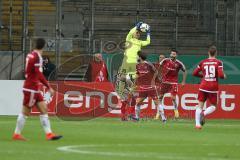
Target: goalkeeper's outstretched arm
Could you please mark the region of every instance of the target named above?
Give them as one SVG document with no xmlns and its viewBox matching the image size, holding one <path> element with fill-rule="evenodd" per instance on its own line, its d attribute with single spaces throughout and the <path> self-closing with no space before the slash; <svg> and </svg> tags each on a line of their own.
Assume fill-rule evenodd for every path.
<svg viewBox="0 0 240 160">
<path fill-rule="evenodd" d="M 147 32 L 147 39 L 145 41 L 141 41 L 141 45 L 144 46 L 145 46 L 149 45 L 151 41 L 150 34 L 150 27 L 149 30 Z"/>
</svg>

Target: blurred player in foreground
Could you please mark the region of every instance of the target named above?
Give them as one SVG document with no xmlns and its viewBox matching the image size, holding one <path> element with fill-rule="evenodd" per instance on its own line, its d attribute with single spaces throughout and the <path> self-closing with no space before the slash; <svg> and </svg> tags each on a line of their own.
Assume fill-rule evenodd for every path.
<svg viewBox="0 0 240 160">
<path fill-rule="evenodd" d="M 178 90 L 178 74 L 180 70 L 183 72 L 183 76 L 181 84 L 183 86 L 185 85 L 187 73 L 185 66 L 182 62 L 177 59 L 177 51 L 174 49 L 172 49 L 170 54 L 170 58 L 166 58 L 161 61 L 159 69 L 161 74 L 160 76 L 162 81 L 161 84 L 159 96 L 160 102 L 160 106 L 159 110 L 163 108 L 163 98 L 164 94 L 169 93 L 171 93 L 171 97 L 173 105 L 174 105 L 174 114 L 175 118 L 179 118 L 178 106 L 176 101 L 176 97 Z M 158 119 L 159 115 L 159 113 L 158 113 L 155 118 L 156 119 Z"/>
<path fill-rule="evenodd" d="M 49 140 L 57 140 L 61 138 L 63 136 L 60 136 L 56 135 L 52 132 L 48 115 L 47 110 L 47 106 L 42 95 L 40 89 L 39 91 L 40 84 L 38 83 L 41 83 L 48 88 L 52 96 L 54 93 L 54 91 L 50 86 L 44 76 L 42 72 L 43 72 L 43 67 L 42 69 L 43 62 L 42 55 L 43 49 L 45 45 L 45 40 L 40 38 L 36 40 L 36 44 L 35 48 L 32 52 L 27 55 L 26 60 L 25 76 L 26 80 L 24 81 L 23 92 L 23 104 L 22 111 L 18 116 L 15 131 L 13 135 L 13 140 L 27 140 L 21 135 L 21 131 L 23 130 L 27 116 L 29 116 L 31 111 L 31 108 L 36 105 L 41 114 L 40 117 L 40 121 L 43 128 L 46 134 L 46 139 Z"/>
<path fill-rule="evenodd" d="M 148 97 L 149 97 L 153 98 L 155 105 L 159 107 L 159 102 L 158 98 L 157 93 L 158 92 L 155 87 L 155 81 L 158 74 L 158 72 L 154 65 L 146 61 L 147 57 L 143 52 L 139 51 L 138 54 L 139 58 L 138 62 L 139 61 L 136 67 L 136 71 L 137 75 L 136 80 L 136 92 L 138 93 L 138 97 L 136 99 L 135 115 L 134 119 L 138 121 L 140 117 L 140 110 L 141 110 L 140 106 L 143 101 Z M 162 110 L 159 110 L 160 114 L 162 117 L 162 121 L 166 123 L 166 119 Z"/>
<path fill-rule="evenodd" d="M 215 46 L 211 46 L 208 51 L 209 58 L 206 59 L 201 61 L 196 69 L 194 70 L 193 75 L 202 78 L 199 88 L 198 97 L 199 104 L 196 109 L 195 116 L 196 125 L 196 129 L 201 129 L 205 122 L 205 118 L 204 117 L 212 113 L 216 110 L 217 103 L 218 89 L 218 78 L 226 79 L 226 76 L 223 71 L 223 64 L 220 60 L 216 59 L 217 54 L 217 50 Z M 204 112 L 203 110 L 204 104 L 208 98 L 210 105 Z"/>
<path fill-rule="evenodd" d="M 124 75 L 125 76 L 129 75 L 131 79 L 134 80 L 136 75 L 136 67 L 138 55 L 137 56 L 138 51 L 141 51 L 141 48 L 150 44 L 150 27 L 146 32 L 147 35 L 146 40 L 140 40 L 140 36 L 142 32 L 141 32 L 140 28 L 143 23 L 144 22 L 139 22 L 135 27 L 131 29 L 126 38 L 126 49 L 125 49 L 123 61 L 119 72 L 120 76 Z M 122 97 L 122 94 L 124 90 L 125 82 L 119 81 L 116 87 L 116 90 L 120 97 Z"/>
</svg>

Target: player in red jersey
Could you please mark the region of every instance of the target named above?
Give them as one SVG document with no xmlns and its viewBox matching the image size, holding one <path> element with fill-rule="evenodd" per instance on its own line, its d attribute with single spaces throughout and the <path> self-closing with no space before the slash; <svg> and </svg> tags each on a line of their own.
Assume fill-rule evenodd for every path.
<svg viewBox="0 0 240 160">
<path fill-rule="evenodd" d="M 157 95 L 157 91 L 155 87 L 155 80 L 158 73 L 157 69 L 154 66 L 154 65 L 146 61 L 147 57 L 144 53 L 139 51 L 138 53 L 139 59 L 139 61 L 136 67 L 136 70 L 137 76 L 135 84 L 136 86 L 136 92 L 138 93 L 138 97 L 136 100 L 135 115 L 134 119 L 137 120 L 139 120 L 140 116 L 140 106 L 144 99 L 148 97 L 152 97 L 156 106 L 159 106 L 158 96 Z M 165 122 L 166 120 L 166 119 L 163 112 L 162 117 L 162 121 Z"/>
<path fill-rule="evenodd" d="M 29 116 L 31 109 L 34 105 L 36 105 L 41 114 L 40 117 L 40 121 L 44 130 L 46 134 L 46 139 L 49 140 L 56 140 L 61 138 L 62 136 L 55 135 L 52 131 L 50 126 L 50 122 L 48 116 L 47 110 L 47 106 L 42 95 L 39 90 L 40 84 L 41 83 L 48 88 L 51 94 L 53 95 L 54 91 L 50 86 L 44 76 L 42 72 L 43 71 L 42 67 L 43 63 L 42 56 L 43 49 L 45 45 L 45 40 L 40 38 L 36 40 L 36 49 L 27 55 L 26 60 L 25 76 L 26 80 L 24 81 L 23 92 L 23 106 L 22 111 L 18 116 L 15 131 L 13 135 L 13 139 L 16 140 L 26 140 L 21 134 L 21 132 L 24 126 L 27 116 Z"/>
<path fill-rule="evenodd" d="M 177 118 L 179 117 L 178 106 L 176 102 L 176 97 L 178 90 L 178 74 L 180 70 L 183 72 L 183 76 L 181 84 L 183 86 L 185 85 L 187 73 L 185 66 L 182 62 L 177 59 L 177 51 L 174 49 L 172 49 L 170 54 L 170 58 L 166 58 L 160 62 L 160 65 L 159 70 L 161 70 L 161 75 L 160 75 L 162 83 L 159 95 L 160 103 L 160 108 L 164 108 L 162 102 L 163 97 L 165 93 L 171 93 L 171 97 L 174 108 L 175 118 Z M 157 117 L 159 115 L 156 115 L 156 119 Z"/>
<path fill-rule="evenodd" d="M 222 78 L 222 79 L 226 78 L 226 76 L 223 71 L 223 64 L 220 60 L 216 59 L 217 51 L 216 47 L 215 46 L 211 46 L 208 51 L 209 58 L 201 61 L 196 69 L 194 70 L 193 75 L 202 78 L 199 88 L 198 97 L 199 104 L 197 108 L 196 109 L 195 115 L 196 127 L 197 129 L 201 129 L 205 122 L 205 116 L 210 114 L 214 112 L 216 110 L 218 89 L 218 78 Z M 210 105 L 204 112 L 203 109 L 204 103 L 205 103 L 207 99 L 209 100 L 210 104 Z"/>
<path fill-rule="evenodd" d="M 157 92 L 158 93 L 159 93 L 161 88 L 162 78 L 159 76 L 162 75 L 162 70 L 158 70 L 158 76 L 157 76 L 155 81 L 155 85 Z M 160 116 L 160 113 L 164 114 L 164 109 L 162 105 L 158 105 L 157 107 L 157 111 L 156 115 L 154 119 L 158 120 Z M 158 69 L 160 68 L 160 62 L 165 59 L 165 55 L 164 54 L 160 54 L 159 57 L 158 61 L 155 63 L 154 64 L 155 68 Z M 160 103 L 161 102 L 157 103 L 160 104 Z M 159 94 L 158 97 L 159 99 Z"/>
</svg>

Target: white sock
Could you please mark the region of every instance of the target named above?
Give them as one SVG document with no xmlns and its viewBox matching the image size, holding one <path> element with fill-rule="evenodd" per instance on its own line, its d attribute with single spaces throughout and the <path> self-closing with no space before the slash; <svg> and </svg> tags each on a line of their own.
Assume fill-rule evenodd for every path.
<svg viewBox="0 0 240 160">
<path fill-rule="evenodd" d="M 16 126 L 15 131 L 14 133 L 17 134 L 21 134 L 22 129 L 24 128 L 25 122 L 27 117 L 21 113 L 18 115 Z"/>
<path fill-rule="evenodd" d="M 161 104 L 159 104 L 158 109 L 159 113 L 161 116 L 162 120 L 166 120 L 166 118 L 164 112 L 164 106 Z"/>
<path fill-rule="evenodd" d="M 140 118 L 140 106 L 138 105 L 136 105 L 135 110 L 135 116 L 136 118 Z"/>
<path fill-rule="evenodd" d="M 207 108 L 204 112 L 204 116 L 208 115 L 212 113 L 216 110 L 216 107 L 215 106 L 211 106 Z"/>
<path fill-rule="evenodd" d="M 53 132 L 51 130 L 50 122 L 47 114 L 43 114 L 45 115 L 40 115 L 40 121 L 43 128 L 46 134 L 49 133 Z"/>
<path fill-rule="evenodd" d="M 202 111 L 203 110 L 199 107 L 197 107 L 195 113 L 195 118 L 196 126 L 201 126 L 200 123 L 200 115 Z"/>
</svg>

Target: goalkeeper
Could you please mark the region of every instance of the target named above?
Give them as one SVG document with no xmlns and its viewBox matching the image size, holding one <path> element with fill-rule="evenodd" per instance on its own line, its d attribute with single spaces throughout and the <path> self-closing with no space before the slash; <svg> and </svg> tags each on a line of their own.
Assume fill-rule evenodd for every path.
<svg viewBox="0 0 240 160">
<path fill-rule="evenodd" d="M 123 61 L 118 74 L 120 74 L 117 76 L 122 76 L 122 75 L 126 76 L 127 80 L 129 77 L 133 82 L 136 76 L 136 66 L 138 57 L 137 53 L 142 50 L 141 49 L 141 48 L 150 44 L 150 26 L 148 30 L 146 30 L 147 36 L 146 40 L 140 40 L 141 31 L 140 29 L 143 22 L 138 22 L 136 26 L 135 27 L 131 29 L 126 38 L 125 50 L 124 55 Z M 116 90 L 121 98 L 123 93 L 126 83 L 121 81 L 117 83 L 117 85 Z"/>
</svg>

